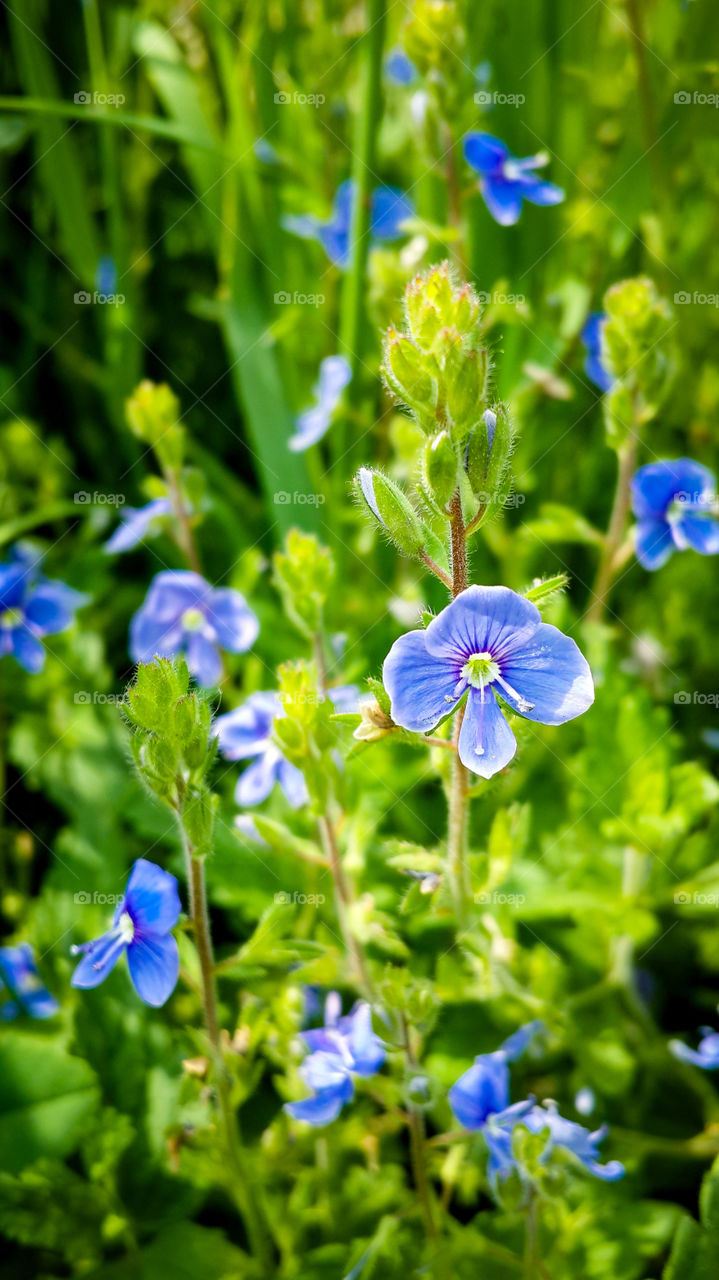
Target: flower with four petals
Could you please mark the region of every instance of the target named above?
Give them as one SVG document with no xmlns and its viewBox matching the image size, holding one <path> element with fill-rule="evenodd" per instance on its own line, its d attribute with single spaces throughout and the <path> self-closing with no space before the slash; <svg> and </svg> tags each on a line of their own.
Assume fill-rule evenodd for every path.
<svg viewBox="0 0 719 1280">
<path fill-rule="evenodd" d="M 644 466 L 637 471 L 631 481 L 632 508 L 637 520 L 635 531 L 635 549 L 637 558 L 644 568 L 651 571 L 659 569 L 676 550 L 693 550 L 704 555 L 719 554 L 719 521 L 711 515 L 717 503 L 715 475 L 708 469 L 688 457 L 675 460 L 661 460 Z"/>
<path fill-rule="evenodd" d="M 240 592 L 226 588 L 212 588 L 201 575 L 191 571 L 169 570 L 156 575 L 141 607 L 131 621 L 130 650 L 134 663 L 151 663 L 156 656 L 171 657 L 184 652 L 190 672 L 201 686 L 209 687 L 218 683 L 222 674 L 222 662 L 219 649 L 241 654 L 251 647 L 259 632 L 258 620 Z"/>
<path fill-rule="evenodd" d="M 538 177 L 534 171 L 547 163 L 550 157 L 545 153 L 521 159 L 515 158 L 504 143 L 493 135 L 482 132 L 469 132 L 462 141 L 465 160 L 480 176 L 480 189 L 490 214 L 502 226 L 514 225 L 520 216 L 524 199 L 539 206 L 554 205 L 564 200 L 565 194 L 562 189 Z"/>
</svg>

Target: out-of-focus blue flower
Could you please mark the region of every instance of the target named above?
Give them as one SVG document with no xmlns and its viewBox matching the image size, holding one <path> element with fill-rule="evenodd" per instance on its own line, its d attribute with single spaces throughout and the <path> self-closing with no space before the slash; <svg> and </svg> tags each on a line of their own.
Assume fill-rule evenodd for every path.
<svg viewBox="0 0 719 1280">
<path fill-rule="evenodd" d="M 691 549 L 707 556 L 719 553 L 719 522 L 711 514 L 716 504 L 716 479 L 711 471 L 688 457 L 675 460 L 662 460 L 646 465 L 637 471 L 631 481 L 632 507 L 638 522 L 635 529 L 635 549 L 637 558 L 644 568 L 651 571 L 659 569 L 676 550 Z"/>
<path fill-rule="evenodd" d="M 708 1027 L 701 1027 L 702 1038 L 697 1049 L 693 1050 L 679 1040 L 672 1040 L 669 1044 L 669 1049 L 675 1057 L 681 1061 L 697 1066 L 705 1070 L 719 1070 L 719 1033 Z"/>
<path fill-rule="evenodd" d="M 279 783 L 289 803 L 296 809 L 308 801 L 307 788 L 301 771 L 285 758 L 272 737 L 273 721 L 284 714 L 280 700 L 276 693 L 263 691 L 252 694 L 242 705 L 216 719 L 213 730 L 218 738 L 220 750 L 225 758 L 232 761 L 250 759 L 254 762 L 246 769 L 237 782 L 235 797 L 237 804 L 244 807 L 260 804 L 268 797 L 275 784 Z"/>
<path fill-rule="evenodd" d="M 610 389 L 614 381 L 612 376 L 604 364 L 601 340 L 602 330 L 607 318 L 604 312 L 593 312 L 587 319 L 580 333 L 580 338 L 586 349 L 586 355 L 584 365 L 585 372 L 590 380 L 604 393 Z"/>
<path fill-rule="evenodd" d="M 458 745 L 459 756 L 466 768 L 487 779 L 506 766 L 516 753 L 516 741 L 497 700 L 499 694 L 513 712 L 547 725 L 559 725 L 585 712 L 593 702 L 594 692 L 590 668 L 573 640 L 542 620 L 537 606 L 508 588 L 470 586 L 435 618 L 426 629 L 409 632 L 396 641 L 384 663 L 383 681 L 390 698 L 393 721 L 409 731 L 425 733 L 432 730 L 468 695 Z"/>
<path fill-rule="evenodd" d="M 0 657 L 11 655 L 29 673 L 34 674 L 42 670 L 45 662 L 45 650 L 41 642 L 42 637 L 63 632 L 73 624 L 75 611 L 87 603 L 89 598 L 58 581 L 48 579 L 39 571 L 41 560 L 25 547 L 17 546 L 11 553 L 10 560 L 0 565 Z"/>
<path fill-rule="evenodd" d="M 179 972 L 179 955 L 177 943 L 170 930 L 177 924 L 181 907 L 176 877 L 154 864 L 140 857 L 133 865 L 123 899 L 116 908 L 111 929 L 96 940 L 72 948 L 72 953 L 84 955 L 73 974 L 72 985 L 78 988 L 95 988 L 108 976 L 122 953 L 126 953 L 130 977 L 137 993 L 146 1004 L 156 1007 L 163 1005 L 174 990 Z"/>
<path fill-rule="evenodd" d="M 158 523 L 153 526 L 154 521 L 171 514 L 172 506 L 169 499 L 158 498 L 139 508 L 123 508 L 119 513 L 121 523 L 104 545 L 104 549 L 107 554 L 117 554 L 130 550 L 151 534 L 159 533 L 161 525 Z"/>
<path fill-rule="evenodd" d="M 416 82 L 417 78 L 417 69 L 405 52 L 397 46 L 387 54 L 384 61 L 384 72 L 386 80 L 390 83 L 402 87 L 406 87 Z"/>
<path fill-rule="evenodd" d="M 95 286 L 98 293 L 105 295 L 110 295 L 116 293 L 117 281 L 117 269 L 113 258 L 109 255 L 102 255 L 98 262 L 95 278 Z"/>
<path fill-rule="evenodd" d="M 359 1002 L 349 1015 L 341 1016 L 341 1002 L 337 993 L 331 992 L 326 1000 L 324 1028 L 302 1032 L 302 1037 L 310 1051 L 300 1069 L 301 1078 L 314 1093 L 311 1097 L 297 1102 L 285 1104 L 285 1110 L 296 1119 L 300 1119 L 317 1126 L 326 1124 L 335 1119 L 343 1107 L 354 1096 L 354 1076 L 369 1078 L 379 1070 L 386 1057 L 385 1045 L 373 1031 L 371 1009 L 367 1002 Z"/>
<path fill-rule="evenodd" d="M 24 1013 L 33 1018 L 42 1019 L 54 1016 L 59 1010 L 59 1003 L 46 988 L 39 976 L 32 947 L 27 942 L 0 948 L 0 1021 L 10 1021 Z"/>
<path fill-rule="evenodd" d="M 323 221 L 311 215 L 287 215 L 283 220 L 284 228 L 305 239 L 316 239 L 321 243 L 331 261 L 343 268 L 349 265 L 351 220 L 356 188 L 353 179 L 347 179 L 337 190 L 330 219 Z M 401 225 L 414 214 L 414 207 L 410 199 L 398 187 L 382 186 L 374 190 L 371 197 L 370 233 L 373 240 L 383 241 L 394 241 L 402 235 Z"/>
<path fill-rule="evenodd" d="M 141 607 L 132 619 L 130 633 L 130 653 L 135 663 L 150 663 L 156 656 L 171 657 L 184 652 L 191 673 L 201 686 L 212 686 L 220 680 L 222 672 L 220 649 L 235 653 L 245 652 L 254 642 L 259 632 L 259 623 L 242 594 L 232 589 L 211 587 L 197 572 L 168 570 L 156 575 Z"/>
<path fill-rule="evenodd" d="M 525 1050 L 532 1039 L 542 1027 L 542 1023 L 536 1020 L 522 1027 L 502 1044 L 499 1049 L 491 1053 L 479 1055 L 472 1066 L 459 1078 L 449 1091 L 448 1100 L 455 1117 L 464 1128 L 471 1130 L 479 1130 L 483 1128 L 489 1117 L 505 1111 L 510 1103 L 510 1082 L 509 1063 L 515 1061 Z"/>
<path fill-rule="evenodd" d="M 521 159 L 515 158 L 504 143 L 493 135 L 481 132 L 471 132 L 463 139 L 463 150 L 466 161 L 480 176 L 480 189 L 490 214 L 501 226 L 513 225 L 518 221 L 524 200 L 543 206 L 556 204 L 564 200 L 565 194 L 562 189 L 539 178 L 533 171 L 549 162 L 549 155 L 541 154 Z"/>
<path fill-rule="evenodd" d="M 542 1105 L 536 1105 L 518 1120 L 534 1134 L 548 1133 L 547 1143 L 541 1157 L 542 1162 L 548 1161 L 555 1149 L 560 1148 L 569 1152 L 594 1176 L 605 1181 L 616 1181 L 624 1176 L 625 1168 L 619 1161 L 610 1161 L 605 1164 L 599 1163 L 600 1155 L 598 1146 L 608 1132 L 608 1127 L 604 1126 L 593 1132 L 574 1122 L 566 1119 L 560 1115 L 554 1102 L 546 1102 Z"/>
<path fill-rule="evenodd" d="M 296 420 L 296 433 L 288 440 L 288 447 L 293 451 L 303 451 L 319 441 L 327 432 L 333 415 L 344 390 L 349 383 L 352 375 L 349 363 L 343 356 L 336 355 L 325 358 L 321 363 L 318 380 L 312 390 L 317 403 L 299 415 Z"/>
<path fill-rule="evenodd" d="M 261 137 L 256 140 L 253 144 L 253 152 L 257 159 L 266 164 L 277 164 L 279 161 L 279 157 L 275 148 L 265 138 Z"/>
</svg>

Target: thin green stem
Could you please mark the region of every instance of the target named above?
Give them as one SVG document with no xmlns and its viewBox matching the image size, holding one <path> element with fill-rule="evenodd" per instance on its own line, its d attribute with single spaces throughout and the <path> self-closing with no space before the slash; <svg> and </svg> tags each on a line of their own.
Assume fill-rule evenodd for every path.
<svg viewBox="0 0 719 1280">
<path fill-rule="evenodd" d="M 178 544 L 191 570 L 199 574 L 202 573 L 200 558 L 192 526 L 190 513 L 186 505 L 182 492 L 180 476 L 177 468 L 165 467 L 164 472 L 176 527 L 176 536 Z"/>
<path fill-rule="evenodd" d="M 352 928 L 350 921 L 351 893 L 342 865 L 335 829 L 329 817 L 323 813 L 317 820 L 320 839 L 331 873 L 334 885 L 336 909 L 342 935 L 353 968 L 355 981 L 369 999 L 372 995 L 372 982 L 363 949 Z"/>
<path fill-rule="evenodd" d="M 238 1117 L 232 1103 L 230 1084 L 221 1044 L 213 954 L 204 871 L 204 859 L 195 856 L 180 817 L 180 828 L 185 856 L 190 898 L 190 909 L 201 974 L 202 997 L 206 1029 L 214 1062 L 217 1097 L 221 1116 L 227 1155 L 233 1175 L 232 1186 L 239 1210 L 245 1223 L 250 1244 L 254 1255 L 265 1269 L 273 1266 L 273 1248 L 266 1224 L 253 1192 L 251 1176 L 246 1166 L 242 1145 Z"/>
<path fill-rule="evenodd" d="M 586 615 L 587 621 L 596 623 L 603 619 L 623 546 L 631 501 L 631 480 L 635 470 L 638 446 L 638 436 L 633 432 L 618 453 L 618 470 L 615 494 L 609 525 L 605 537 L 599 566 L 592 592 L 592 600 Z"/>
</svg>

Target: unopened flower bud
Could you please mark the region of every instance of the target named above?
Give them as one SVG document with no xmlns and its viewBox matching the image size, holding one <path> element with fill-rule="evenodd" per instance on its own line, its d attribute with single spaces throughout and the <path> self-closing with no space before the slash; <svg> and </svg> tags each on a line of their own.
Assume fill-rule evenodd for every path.
<svg viewBox="0 0 719 1280">
<path fill-rule="evenodd" d="M 433 497 L 440 507 L 444 507 L 454 493 L 457 486 L 457 457 L 448 433 L 443 430 L 427 443 L 425 454 L 426 477 L 428 485 Z"/>
<path fill-rule="evenodd" d="M 361 721 L 354 731 L 353 737 L 360 741 L 370 742 L 380 740 L 395 728 L 394 724 L 391 718 L 379 705 L 374 697 L 361 700 L 359 706 Z"/>
<path fill-rule="evenodd" d="M 432 413 L 437 401 L 437 384 L 425 368 L 422 354 L 410 339 L 392 329 L 388 332 L 384 356 L 384 371 L 388 384 L 398 397 L 417 410 Z"/>
<path fill-rule="evenodd" d="M 403 492 L 396 484 L 383 474 L 364 467 L 359 470 L 356 480 L 357 487 L 374 518 L 399 549 L 406 554 L 417 554 L 422 548 L 424 540 L 423 530 L 416 512 Z"/>
</svg>

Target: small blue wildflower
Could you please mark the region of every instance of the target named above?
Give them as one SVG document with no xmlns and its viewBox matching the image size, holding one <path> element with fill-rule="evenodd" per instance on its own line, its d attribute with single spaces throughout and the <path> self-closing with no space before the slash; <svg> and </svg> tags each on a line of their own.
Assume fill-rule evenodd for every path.
<svg viewBox="0 0 719 1280">
<path fill-rule="evenodd" d="M 536 1105 L 519 1119 L 519 1123 L 526 1126 L 533 1135 L 548 1132 L 547 1143 L 540 1158 L 542 1162 L 548 1161 L 555 1149 L 559 1148 L 572 1154 L 590 1174 L 604 1181 L 616 1181 L 624 1176 L 625 1168 L 619 1161 L 610 1161 L 605 1164 L 599 1163 L 598 1145 L 609 1131 L 606 1125 L 592 1133 L 582 1126 L 561 1116 L 555 1103 L 548 1101 L 541 1105 Z"/>
<path fill-rule="evenodd" d="M 238 654 L 249 649 L 259 634 L 259 623 L 242 594 L 232 589 L 211 587 L 204 578 L 195 572 L 170 570 L 156 574 L 143 604 L 132 619 L 130 633 L 130 653 L 135 663 L 151 663 L 155 656 L 171 657 L 179 653 L 185 654 L 189 670 L 200 685 L 207 687 L 218 683 L 223 672 L 219 648 Z"/>
<path fill-rule="evenodd" d="M 253 693 L 242 705 L 216 719 L 213 730 L 218 738 L 220 750 L 227 760 L 252 759 L 253 763 L 246 769 L 237 782 L 235 797 L 237 804 L 244 807 L 260 804 L 268 797 L 275 784 L 279 783 L 289 803 L 297 809 L 308 801 L 308 795 L 302 772 L 285 758 L 272 737 L 274 720 L 284 714 L 280 700 L 274 692 Z"/>
<path fill-rule="evenodd" d="M 701 1027 L 702 1038 L 697 1049 L 693 1050 L 679 1040 L 672 1040 L 669 1044 L 669 1049 L 675 1057 L 681 1061 L 697 1066 L 705 1070 L 719 1070 L 719 1033 L 708 1027 Z"/>
<path fill-rule="evenodd" d="M 132 549 L 148 536 L 160 532 L 160 518 L 171 515 L 172 507 L 170 499 L 158 498 L 139 508 L 123 508 L 119 513 L 121 523 L 104 545 L 104 549 L 107 554 L 119 554 Z"/>
<path fill-rule="evenodd" d="M 716 503 L 716 481 L 712 471 L 687 457 L 675 460 L 661 460 L 640 468 L 631 480 L 632 508 L 638 522 L 635 529 L 635 549 L 637 558 L 644 568 L 651 571 L 659 569 L 676 550 L 691 549 L 705 555 L 719 554 L 719 522 L 710 514 Z"/>
<path fill-rule="evenodd" d="M 542 620 L 536 605 L 506 587 L 469 586 L 424 629 L 410 632 L 396 640 L 384 662 L 383 681 L 391 700 L 393 722 L 410 731 L 425 733 L 432 730 L 467 697 L 458 746 L 461 762 L 470 770 L 487 779 L 505 767 L 516 753 L 516 741 L 496 698 L 500 695 L 511 711 L 536 722 L 555 726 L 581 715 L 593 703 L 594 691 L 590 668 L 573 640 Z"/>
<path fill-rule="evenodd" d="M 396 47 L 387 54 L 384 61 L 384 72 L 385 78 L 389 83 L 402 87 L 410 86 L 417 81 L 417 69 L 411 60 L 401 48 Z"/>
<path fill-rule="evenodd" d="M 321 243 L 331 261 L 342 268 L 349 266 L 351 218 L 356 188 L 353 179 L 347 179 L 337 190 L 330 219 L 323 221 L 311 215 L 288 215 L 283 220 L 284 228 L 305 239 L 316 239 Z M 410 199 L 398 187 L 382 186 L 374 190 L 371 197 L 370 233 L 373 240 L 384 241 L 394 241 L 402 235 L 402 224 L 414 215 L 414 208 Z"/>
<path fill-rule="evenodd" d="M 305 1084 L 314 1091 L 312 1097 L 293 1103 L 286 1103 L 284 1109 L 293 1117 L 317 1126 L 326 1124 L 335 1119 L 343 1107 L 354 1096 L 354 1076 L 369 1078 L 379 1070 L 387 1056 L 384 1045 L 373 1031 L 371 1009 L 368 1003 L 360 1001 L 349 1015 L 341 1016 L 341 1002 L 337 993 L 331 992 L 327 998 L 324 1028 L 302 1032 L 302 1038 L 310 1051 L 299 1070 Z"/>
<path fill-rule="evenodd" d="M 319 441 L 326 433 L 343 392 L 350 381 L 352 375 L 349 363 L 343 356 L 336 355 L 325 358 L 321 363 L 318 380 L 313 389 L 316 404 L 299 415 L 296 420 L 297 433 L 288 440 L 288 448 L 293 451 L 303 451 Z"/>
<path fill-rule="evenodd" d="M 41 560 L 26 548 L 21 546 L 12 549 L 10 561 L 0 564 L 0 657 L 11 655 L 28 673 L 35 674 L 42 670 L 46 655 L 41 639 L 46 636 L 61 633 L 73 624 L 75 611 L 87 603 L 88 597 L 72 589 L 62 582 L 48 579 L 39 571 Z"/>
<path fill-rule="evenodd" d="M 522 1027 L 510 1037 L 494 1052 L 477 1056 L 473 1065 L 456 1082 L 449 1091 L 448 1100 L 455 1117 L 464 1128 L 473 1131 L 483 1129 L 489 1117 L 502 1113 L 508 1108 L 510 1100 L 510 1081 L 509 1064 L 521 1056 L 533 1038 L 542 1029 L 542 1022 L 535 1020 Z"/>
<path fill-rule="evenodd" d="M 550 157 L 545 153 L 522 159 L 515 158 L 504 143 L 493 135 L 481 132 L 471 132 L 463 139 L 463 149 L 466 162 L 481 176 L 480 189 L 490 214 L 501 226 L 514 225 L 520 217 L 524 200 L 543 206 L 556 204 L 564 200 L 565 194 L 562 189 L 537 177 L 533 171 L 547 163 Z"/>
<path fill-rule="evenodd" d="M 603 328 L 607 318 L 604 312 L 593 312 L 587 319 L 580 333 L 580 338 L 586 349 L 584 369 L 587 376 L 604 394 L 610 389 L 614 380 L 604 362 L 601 338 Z"/>
<path fill-rule="evenodd" d="M 130 977 L 137 993 L 146 1004 L 157 1008 L 165 1003 L 175 988 L 179 971 L 179 955 L 177 943 L 170 930 L 177 924 L 181 908 L 176 877 L 154 864 L 140 857 L 133 865 L 123 899 L 116 908 L 111 929 L 96 940 L 72 948 L 72 954 L 84 954 L 72 977 L 72 985 L 81 989 L 97 987 L 108 976 L 122 953 L 126 952 Z"/>
<path fill-rule="evenodd" d="M 54 1016 L 59 1010 L 59 1004 L 46 988 L 39 976 L 32 947 L 27 942 L 0 948 L 0 1021 L 10 1021 L 24 1013 L 35 1019 L 44 1019 Z M 5 998 L 6 988 L 9 998 Z"/>
<path fill-rule="evenodd" d="M 102 255 L 98 262 L 95 277 L 95 286 L 98 293 L 104 295 L 111 295 L 116 292 L 117 282 L 117 269 L 113 258 L 109 255 Z"/>
</svg>

